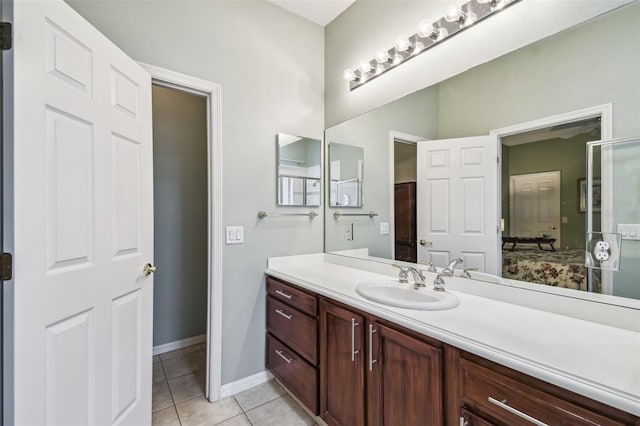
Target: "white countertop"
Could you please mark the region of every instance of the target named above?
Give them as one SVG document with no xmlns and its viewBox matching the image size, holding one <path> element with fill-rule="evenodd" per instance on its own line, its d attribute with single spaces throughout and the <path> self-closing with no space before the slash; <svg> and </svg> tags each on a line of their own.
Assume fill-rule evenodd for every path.
<svg viewBox="0 0 640 426">
<path fill-rule="evenodd" d="M 434 311 L 419 311 L 392 307 L 365 300 L 354 291 L 358 283 L 369 280 L 388 279 L 388 275 L 327 262 L 322 254 L 270 259 L 266 273 L 288 281 L 315 292 L 429 336 L 456 347 L 617 408 L 640 416 L 640 333 L 633 331 L 504 302 L 458 291 L 452 291 L 460 300 L 459 306 L 450 310 Z M 448 277 L 444 280 L 452 284 L 461 278 Z M 427 282 L 432 282 L 435 275 L 427 273 Z M 433 291 L 428 287 L 419 291 Z"/>
</svg>

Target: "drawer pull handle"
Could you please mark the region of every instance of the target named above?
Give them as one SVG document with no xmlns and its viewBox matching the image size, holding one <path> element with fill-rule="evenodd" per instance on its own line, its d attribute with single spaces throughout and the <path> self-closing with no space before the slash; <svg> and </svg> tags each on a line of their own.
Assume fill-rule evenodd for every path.
<svg viewBox="0 0 640 426">
<path fill-rule="evenodd" d="M 355 350 L 355 327 L 360 325 L 359 323 L 355 322 L 355 318 L 352 318 L 351 323 L 352 332 L 351 335 L 351 358 L 352 362 L 355 362 L 355 355 L 359 353 L 360 352 Z"/>
<path fill-rule="evenodd" d="M 462 426 L 469 426 L 469 422 L 462 416 L 460 416 L 460 420 L 459 425 Z"/>
<path fill-rule="evenodd" d="M 488 401 L 509 412 L 534 424 L 538 426 L 548 426 L 547 424 L 532 417 L 508 405 L 507 404 L 507 399 L 500 401 L 488 396 Z"/>
<path fill-rule="evenodd" d="M 288 358 L 283 352 L 279 350 L 275 350 L 275 353 L 280 356 L 283 360 L 289 364 L 292 364 L 290 363 L 294 360 L 292 358 Z"/>
<path fill-rule="evenodd" d="M 275 292 L 279 295 L 284 297 L 290 300 L 293 298 L 293 295 L 288 293 L 281 290 L 276 290 Z"/>
<path fill-rule="evenodd" d="M 378 361 L 373 359 L 373 333 L 375 333 L 378 331 L 373 329 L 373 325 L 369 323 L 369 371 L 373 371 L 373 364 L 377 362 Z"/>
<path fill-rule="evenodd" d="M 291 320 L 293 316 L 293 315 L 287 313 L 279 309 L 275 309 L 275 312 L 289 320 Z"/>
</svg>

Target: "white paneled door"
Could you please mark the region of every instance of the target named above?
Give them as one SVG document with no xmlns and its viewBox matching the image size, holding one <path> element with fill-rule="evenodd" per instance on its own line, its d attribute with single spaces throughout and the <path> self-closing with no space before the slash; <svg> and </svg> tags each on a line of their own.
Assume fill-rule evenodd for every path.
<svg viewBox="0 0 640 426">
<path fill-rule="evenodd" d="M 152 277 L 143 275 L 144 264 L 153 260 L 151 83 L 147 73 L 62 1 L 14 1 L 13 102 L 15 213 L 15 421 L 17 425 L 147 425 L 151 424 Z"/>
<path fill-rule="evenodd" d="M 541 237 L 546 234 L 556 239 L 555 245 L 561 248 L 561 215 L 561 199 L 560 192 L 561 172 L 556 170 L 551 172 L 535 173 L 510 176 L 510 218 L 509 235 L 513 237 Z"/>
<path fill-rule="evenodd" d="M 499 229 L 498 198 L 498 143 L 497 136 L 479 136 L 455 139 L 422 141 L 418 143 L 417 154 L 417 219 L 418 259 L 431 259 L 436 266 L 442 267 L 455 258 L 463 258 L 465 268 L 477 268 L 481 271 L 499 275 L 498 243 Z"/>
</svg>

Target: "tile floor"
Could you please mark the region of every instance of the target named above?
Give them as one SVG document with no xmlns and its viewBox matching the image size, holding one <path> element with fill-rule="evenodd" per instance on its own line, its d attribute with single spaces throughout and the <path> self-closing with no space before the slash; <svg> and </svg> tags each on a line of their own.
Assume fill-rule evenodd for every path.
<svg viewBox="0 0 640 426">
<path fill-rule="evenodd" d="M 204 345 L 197 345 L 156 356 L 153 361 L 153 375 L 152 420 L 153 426 L 211 426 L 215 425 L 232 426 L 262 426 L 277 425 L 282 426 L 315 425 L 315 422 L 275 380 L 262 384 L 233 396 L 210 404 L 204 397 L 205 375 L 206 366 Z"/>
</svg>

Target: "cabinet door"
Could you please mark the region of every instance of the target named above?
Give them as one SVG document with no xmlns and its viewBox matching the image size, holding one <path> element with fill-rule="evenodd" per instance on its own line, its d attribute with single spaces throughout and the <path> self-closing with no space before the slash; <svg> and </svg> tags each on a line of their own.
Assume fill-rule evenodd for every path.
<svg viewBox="0 0 640 426">
<path fill-rule="evenodd" d="M 368 425 L 443 425 L 442 356 L 441 350 L 405 334 L 380 324 L 374 322 L 367 324 L 368 342 L 367 367 Z"/>
<path fill-rule="evenodd" d="M 362 347 L 363 339 L 364 318 L 350 311 L 322 300 L 320 307 L 321 330 L 320 337 L 321 356 L 320 377 L 320 399 L 321 417 L 330 425 L 358 426 L 364 424 L 364 372 Z"/>
</svg>

